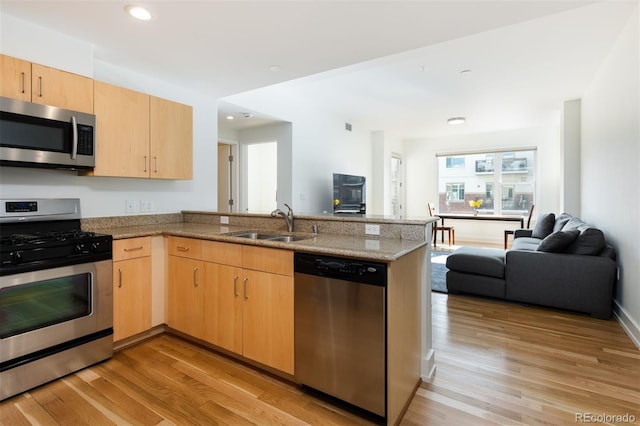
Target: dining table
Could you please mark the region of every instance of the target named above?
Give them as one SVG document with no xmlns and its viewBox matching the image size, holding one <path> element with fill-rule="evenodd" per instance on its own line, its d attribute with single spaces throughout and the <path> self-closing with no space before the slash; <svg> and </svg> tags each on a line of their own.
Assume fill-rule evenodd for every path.
<svg viewBox="0 0 640 426">
<path fill-rule="evenodd" d="M 488 214 L 453 213 L 439 213 L 435 215 L 440 218 L 443 227 L 446 219 L 467 220 L 494 221 L 515 222 L 519 222 L 520 228 L 524 228 L 524 221 L 526 217 L 521 215 L 510 215 Z M 436 245 L 437 233 L 434 233 L 434 248 Z M 441 242 L 444 243 L 444 233 L 442 233 Z"/>
</svg>

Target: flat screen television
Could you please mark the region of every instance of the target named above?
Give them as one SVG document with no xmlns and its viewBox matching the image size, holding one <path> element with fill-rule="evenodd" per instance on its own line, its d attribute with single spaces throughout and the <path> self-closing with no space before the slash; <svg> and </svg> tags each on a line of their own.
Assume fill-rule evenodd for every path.
<svg viewBox="0 0 640 426">
<path fill-rule="evenodd" d="M 364 176 L 359 176 L 335 173 L 333 173 L 333 212 L 337 213 L 366 214 L 366 193 L 365 184 L 366 180 Z"/>
</svg>

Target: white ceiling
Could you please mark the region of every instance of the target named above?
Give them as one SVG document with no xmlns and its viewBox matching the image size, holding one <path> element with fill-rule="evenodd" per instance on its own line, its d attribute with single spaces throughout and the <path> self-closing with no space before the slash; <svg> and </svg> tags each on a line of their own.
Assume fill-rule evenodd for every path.
<svg viewBox="0 0 640 426">
<path fill-rule="evenodd" d="M 92 43 L 96 59 L 115 64 L 221 98 L 249 90 L 280 83 L 351 121 L 374 123 L 372 129 L 397 132 L 404 137 L 425 137 L 452 132 L 484 131 L 536 125 L 556 113 L 562 101 L 580 97 L 639 0 L 604 2 L 538 0 L 476 1 L 346 1 L 342 0 L 324 1 L 131 1 L 149 7 L 155 18 L 148 22 L 137 22 L 123 13 L 126 1 L 0 1 L 1 12 Z M 250 112 L 260 120 L 260 113 L 222 102 L 221 115 Z M 465 115 L 468 121 L 463 128 L 453 129 L 443 124 L 447 117 Z M 265 121 L 233 119 L 236 127 Z M 468 69 L 472 70 L 464 77 L 459 72 Z M 280 71 L 269 70 L 275 64 Z"/>
</svg>

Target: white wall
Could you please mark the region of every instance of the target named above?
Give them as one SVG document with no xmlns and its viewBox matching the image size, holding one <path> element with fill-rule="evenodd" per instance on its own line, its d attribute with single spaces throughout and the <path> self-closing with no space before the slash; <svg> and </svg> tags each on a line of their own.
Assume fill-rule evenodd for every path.
<svg viewBox="0 0 640 426">
<path fill-rule="evenodd" d="M 580 132 L 581 112 L 581 100 L 572 100 L 564 103 L 563 108 L 561 131 L 562 148 L 560 153 L 561 159 L 560 211 L 573 212 L 573 213 L 579 216 L 580 212 L 581 162 L 575 160 L 580 158 L 580 147 L 581 137 Z"/>
<path fill-rule="evenodd" d="M 103 81 L 191 105 L 194 109 L 194 179 L 190 181 L 89 177 L 77 176 L 74 172 L 6 167 L 0 168 L 0 196 L 4 198 L 33 197 L 77 197 L 81 199 L 82 217 L 92 217 L 125 215 L 125 200 L 135 200 L 138 215 L 140 199 L 152 201 L 154 213 L 171 213 L 186 209 L 215 209 L 217 202 L 216 172 L 217 152 L 217 102 L 213 99 L 194 92 L 187 91 L 177 85 L 157 80 L 114 65 L 98 61 L 93 58 L 91 45 L 32 24 L 4 15 L 0 15 L 0 53 L 94 78 Z"/>
<path fill-rule="evenodd" d="M 368 182 L 372 176 L 371 132 L 355 121 L 351 132 L 345 130 L 345 122 L 350 121 L 345 117 L 338 117 L 329 112 L 317 108 L 311 99 L 299 99 L 285 88 L 274 86 L 256 90 L 225 98 L 225 101 L 255 111 L 293 123 L 290 157 L 291 167 L 291 198 L 290 203 L 278 196 L 278 202 L 288 202 L 297 214 L 332 212 L 332 172 L 366 176 Z M 371 190 L 367 184 L 367 203 L 372 196 Z M 279 151 L 279 163 L 281 159 Z"/>
<path fill-rule="evenodd" d="M 640 176 L 639 172 L 640 158 L 640 46 L 639 37 L 640 18 L 637 9 L 623 30 L 605 61 L 582 98 L 582 125 L 581 165 L 582 175 L 581 208 L 584 221 L 596 224 L 602 228 L 608 241 L 616 248 L 622 275 L 615 292 L 618 314 L 640 346 L 640 233 Z"/>
</svg>

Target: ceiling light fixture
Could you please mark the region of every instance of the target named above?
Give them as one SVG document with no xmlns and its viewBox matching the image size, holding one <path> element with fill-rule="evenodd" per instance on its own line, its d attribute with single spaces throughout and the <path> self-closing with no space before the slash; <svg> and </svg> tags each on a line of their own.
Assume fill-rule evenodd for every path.
<svg viewBox="0 0 640 426">
<path fill-rule="evenodd" d="M 228 120 L 233 120 L 234 118 L 234 116 L 232 115 L 227 115 L 226 118 Z"/>
<path fill-rule="evenodd" d="M 151 13 L 143 7 L 135 5 L 126 5 L 125 8 L 126 13 L 135 18 L 139 20 L 147 21 L 151 19 L 152 17 Z"/>
<path fill-rule="evenodd" d="M 450 125 L 459 125 L 464 124 L 466 120 L 465 117 L 452 117 L 447 120 L 447 123 Z"/>
<path fill-rule="evenodd" d="M 270 67 L 269 65 L 269 70 L 273 72 L 277 72 L 281 70 L 281 67 L 278 65 L 271 65 Z"/>
</svg>

